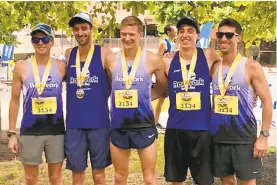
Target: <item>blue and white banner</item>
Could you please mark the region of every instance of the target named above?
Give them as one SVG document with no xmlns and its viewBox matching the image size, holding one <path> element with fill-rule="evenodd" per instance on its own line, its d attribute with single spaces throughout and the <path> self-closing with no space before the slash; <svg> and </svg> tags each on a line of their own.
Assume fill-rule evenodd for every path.
<svg viewBox="0 0 277 185">
<path fill-rule="evenodd" d="M 197 47 L 204 48 L 209 48 L 210 46 L 210 35 L 212 30 L 213 24 L 213 22 L 208 22 L 204 24 L 201 28 L 200 34 L 200 38 L 198 42 L 197 43 Z"/>
<path fill-rule="evenodd" d="M 14 51 L 14 46 L 12 45 L 13 46 L 9 46 L 5 44 L 4 43 L 2 54 L 2 61 L 8 61 L 13 59 Z"/>
</svg>

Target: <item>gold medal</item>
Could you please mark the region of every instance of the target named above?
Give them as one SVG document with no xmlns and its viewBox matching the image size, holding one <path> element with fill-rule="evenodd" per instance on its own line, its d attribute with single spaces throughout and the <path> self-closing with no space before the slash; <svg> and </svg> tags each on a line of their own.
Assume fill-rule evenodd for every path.
<svg viewBox="0 0 277 185">
<path fill-rule="evenodd" d="M 34 56 L 32 59 L 32 66 L 35 82 L 35 86 L 37 90 L 38 96 L 42 96 L 41 95 L 43 92 L 47 82 L 48 76 L 49 76 L 52 64 L 52 59 L 49 57 L 45 70 L 43 74 L 42 80 L 40 80 L 39 72 L 37 64 L 36 59 Z"/>
<path fill-rule="evenodd" d="M 126 60 L 124 52 L 124 50 L 121 51 L 121 56 L 122 60 L 121 60 L 123 76 L 124 81 L 125 85 L 126 90 L 127 89 L 130 89 L 133 83 L 133 82 L 135 75 L 136 72 L 140 61 L 141 55 L 142 52 L 141 47 L 139 47 L 136 54 L 132 67 L 130 74 L 128 76 L 128 68 L 126 64 Z"/>
<path fill-rule="evenodd" d="M 76 60 L 76 70 L 77 86 L 80 88 L 76 90 L 76 95 L 78 99 L 82 99 L 84 97 L 85 93 L 83 89 L 81 88 L 84 84 L 85 83 L 86 75 L 89 70 L 90 63 L 94 53 L 94 44 L 92 44 L 90 48 L 89 52 L 85 61 L 85 62 L 84 66 L 82 70 L 81 69 L 80 59 L 79 48 L 77 49 Z"/>
<path fill-rule="evenodd" d="M 79 99 L 82 99 L 84 97 L 85 93 L 83 89 L 77 89 L 76 93 L 76 97 Z"/>
<path fill-rule="evenodd" d="M 225 94 L 227 90 L 232 77 L 238 65 L 241 60 L 242 56 L 238 53 L 233 62 L 230 69 L 227 74 L 227 76 L 224 82 L 223 83 L 222 65 L 222 61 L 219 67 L 218 76 L 218 83 L 219 87 L 220 95 L 215 95 L 214 98 L 215 103 L 214 108 L 215 113 L 221 114 L 234 115 L 238 115 L 238 97 L 236 96 L 225 96 Z"/>
<path fill-rule="evenodd" d="M 185 65 L 185 63 L 183 59 L 180 54 L 179 52 L 179 60 L 181 67 L 182 75 L 184 86 L 185 91 L 186 91 L 187 93 L 190 82 L 191 75 L 192 75 L 195 69 L 197 60 L 197 49 L 195 49 L 193 53 L 189 70 L 188 71 Z"/>
</svg>

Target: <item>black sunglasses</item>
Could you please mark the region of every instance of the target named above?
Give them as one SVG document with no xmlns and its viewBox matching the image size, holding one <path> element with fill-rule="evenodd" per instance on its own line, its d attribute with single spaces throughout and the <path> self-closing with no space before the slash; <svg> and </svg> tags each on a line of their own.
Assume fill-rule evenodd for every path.
<svg viewBox="0 0 277 185">
<path fill-rule="evenodd" d="M 32 37 L 31 39 L 32 43 L 37 44 L 41 41 L 39 40 L 41 40 L 43 44 L 48 44 L 50 42 L 50 38 L 48 37 L 36 38 L 38 37 Z"/>
<path fill-rule="evenodd" d="M 224 35 L 226 35 L 224 36 L 228 39 L 230 39 L 235 35 L 236 36 L 240 35 L 239 34 L 232 32 L 216 32 L 216 36 L 218 39 L 222 39 Z"/>
</svg>

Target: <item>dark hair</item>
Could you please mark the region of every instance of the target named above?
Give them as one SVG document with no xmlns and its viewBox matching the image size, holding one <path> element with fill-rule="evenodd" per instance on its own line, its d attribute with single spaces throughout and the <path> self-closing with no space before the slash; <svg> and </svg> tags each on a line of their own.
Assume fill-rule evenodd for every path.
<svg viewBox="0 0 277 185">
<path fill-rule="evenodd" d="M 165 26 L 164 29 L 164 34 L 168 35 L 168 33 L 167 32 L 172 30 L 171 26 L 175 26 L 173 24 L 169 24 Z"/>
<path fill-rule="evenodd" d="M 72 22 L 73 25 L 71 26 L 73 27 L 77 24 L 81 24 L 85 23 L 89 24 L 91 30 L 92 28 L 92 24 L 89 22 L 81 18 L 77 17 L 76 16 Z"/>
<path fill-rule="evenodd" d="M 242 32 L 242 28 L 240 24 L 234 19 L 230 18 L 225 18 L 227 19 L 223 19 L 219 24 L 218 29 L 221 27 L 225 26 L 234 27 L 236 29 L 236 33 L 241 34 Z"/>
</svg>

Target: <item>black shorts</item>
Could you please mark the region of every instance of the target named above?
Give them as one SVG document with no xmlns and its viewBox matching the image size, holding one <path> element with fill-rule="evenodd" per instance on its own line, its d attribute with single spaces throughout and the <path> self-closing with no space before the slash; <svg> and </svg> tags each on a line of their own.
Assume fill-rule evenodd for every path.
<svg viewBox="0 0 277 185">
<path fill-rule="evenodd" d="M 214 182 L 212 170 L 211 147 L 211 137 L 208 131 L 191 131 L 172 129 L 167 129 L 165 133 L 164 153 L 165 157 L 165 168 L 164 175 L 167 182 L 182 182 L 186 180 L 188 168 L 189 168 L 194 181 L 197 184 L 211 184 Z"/>
<path fill-rule="evenodd" d="M 158 135 L 157 129 L 155 126 L 148 129 L 141 130 L 137 131 L 133 131 L 118 129 L 113 129 L 111 132 L 111 140 L 112 144 L 122 149 L 141 149 L 145 148 L 149 146 L 157 139 Z"/>
<path fill-rule="evenodd" d="M 253 152 L 254 144 L 222 144 L 216 143 L 213 145 L 214 151 L 214 175 L 217 177 L 224 177 L 236 174 L 237 178 L 241 180 L 250 180 L 260 178 L 263 176 L 264 170 L 262 164 L 261 158 L 254 158 L 253 156 Z"/>
</svg>

